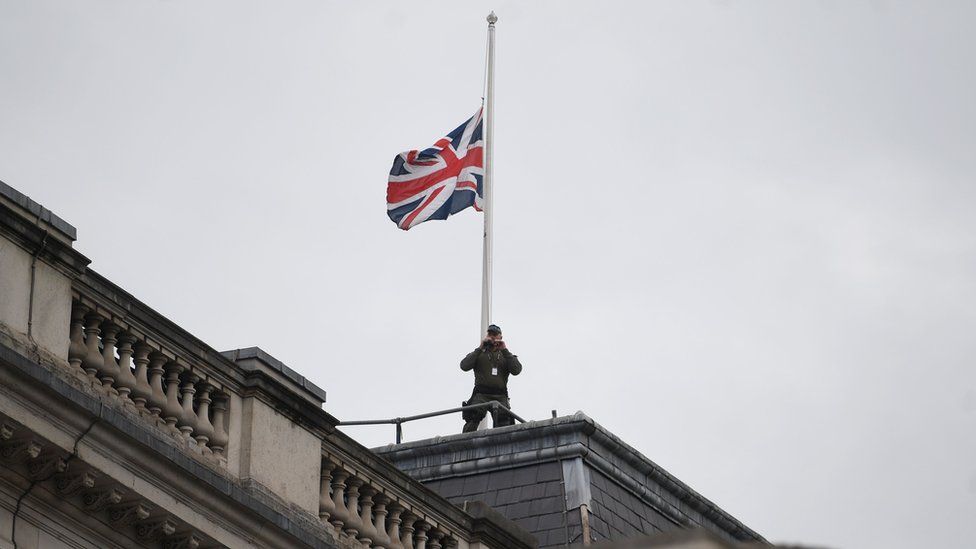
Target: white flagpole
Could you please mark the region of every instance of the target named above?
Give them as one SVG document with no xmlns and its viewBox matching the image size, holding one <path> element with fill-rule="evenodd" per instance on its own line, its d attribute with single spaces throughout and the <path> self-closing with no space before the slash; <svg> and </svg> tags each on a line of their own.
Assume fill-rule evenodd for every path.
<svg viewBox="0 0 976 549">
<path fill-rule="evenodd" d="M 484 337 L 491 322 L 492 290 L 492 216 L 493 206 L 492 191 L 494 182 L 492 169 L 493 153 L 492 148 L 493 144 L 494 46 L 495 23 L 499 20 L 493 11 L 487 16 L 488 26 L 488 47 L 486 89 L 484 149 L 485 153 L 484 162 L 483 196 L 484 200 L 483 267 L 481 330 L 479 339 Z"/>
</svg>

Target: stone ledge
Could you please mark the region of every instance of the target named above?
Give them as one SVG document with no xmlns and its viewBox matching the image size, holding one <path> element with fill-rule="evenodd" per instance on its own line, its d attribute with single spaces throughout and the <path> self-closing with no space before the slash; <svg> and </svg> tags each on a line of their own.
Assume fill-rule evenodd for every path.
<svg viewBox="0 0 976 549">
<path fill-rule="evenodd" d="M 2 181 L 0 181 L 0 196 L 4 197 L 29 213 L 57 230 L 70 241 L 75 241 L 77 238 L 77 229 L 46 208 L 41 205 Z"/>
<path fill-rule="evenodd" d="M 91 260 L 72 248 L 71 240 L 64 238 L 47 238 L 52 234 L 43 225 L 39 225 L 36 219 L 32 219 L 21 210 L 7 202 L 0 199 L 0 233 L 32 255 L 36 255 L 70 278 L 76 278 L 85 271 Z"/>
<path fill-rule="evenodd" d="M 258 370 L 251 361 L 255 361 L 279 373 L 299 388 L 305 391 L 317 400 L 319 405 L 326 401 L 326 391 L 312 383 L 303 376 L 257 346 L 220 352 L 221 355 L 234 362 L 245 371 L 254 371 Z"/>
</svg>

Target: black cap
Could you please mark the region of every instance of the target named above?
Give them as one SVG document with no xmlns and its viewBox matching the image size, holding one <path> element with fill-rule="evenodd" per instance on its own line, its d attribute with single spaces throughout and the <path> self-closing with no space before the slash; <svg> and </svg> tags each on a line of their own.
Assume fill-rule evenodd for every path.
<svg viewBox="0 0 976 549">
<path fill-rule="evenodd" d="M 502 331 L 500 327 L 494 324 L 492 324 L 488 326 L 487 331 L 489 333 L 502 333 Z"/>
</svg>

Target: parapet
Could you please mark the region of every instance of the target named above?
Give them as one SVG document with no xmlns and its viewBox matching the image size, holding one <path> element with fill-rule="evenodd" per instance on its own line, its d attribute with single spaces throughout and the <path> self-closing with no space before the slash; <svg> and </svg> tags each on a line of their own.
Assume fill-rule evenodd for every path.
<svg viewBox="0 0 976 549">
<path fill-rule="evenodd" d="M 9 207 L 17 208 L 27 215 L 36 219 L 35 223 L 40 229 L 54 233 L 57 237 L 70 242 L 76 241 L 77 235 L 76 228 L 49 210 L 0 180 L 0 200 Z"/>
<path fill-rule="evenodd" d="M 235 362 L 239 368 L 253 375 L 264 377 L 286 386 L 296 394 L 304 397 L 312 404 L 320 406 L 326 402 L 326 391 L 315 385 L 300 374 L 258 347 L 250 347 L 246 348 L 221 352 L 224 357 Z"/>
</svg>

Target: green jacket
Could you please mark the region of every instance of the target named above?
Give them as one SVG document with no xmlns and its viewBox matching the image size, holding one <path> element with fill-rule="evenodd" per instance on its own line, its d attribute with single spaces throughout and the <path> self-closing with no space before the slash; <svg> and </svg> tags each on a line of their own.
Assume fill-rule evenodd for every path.
<svg viewBox="0 0 976 549">
<path fill-rule="evenodd" d="M 518 375 L 522 370 L 522 366 L 517 357 L 507 349 L 486 351 L 480 346 L 462 359 L 459 367 L 464 371 L 475 370 L 475 393 L 502 394 L 507 395 L 507 382 L 509 375 Z"/>
</svg>

